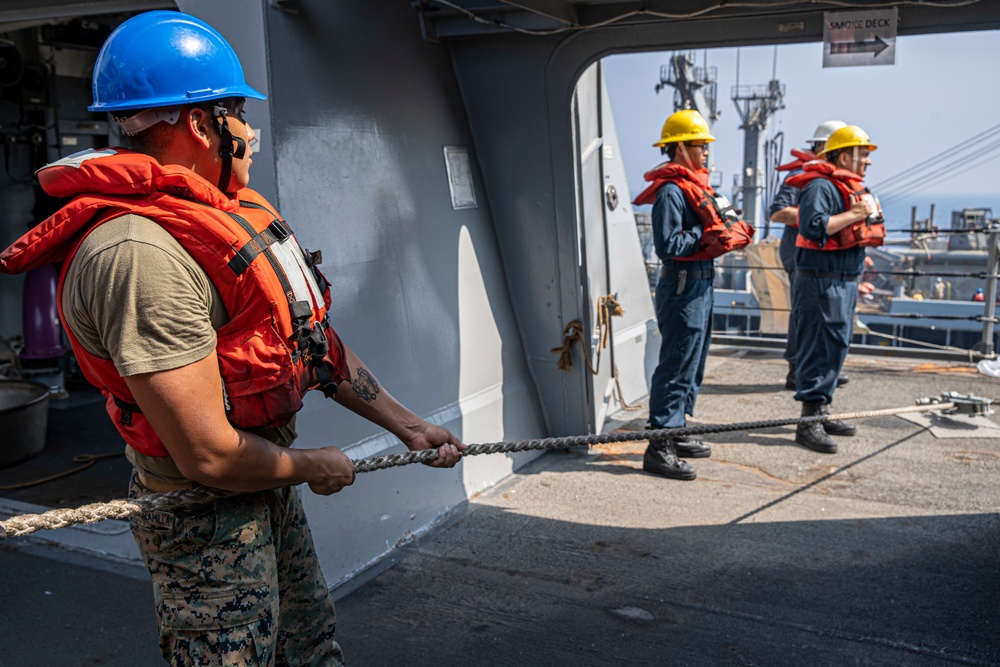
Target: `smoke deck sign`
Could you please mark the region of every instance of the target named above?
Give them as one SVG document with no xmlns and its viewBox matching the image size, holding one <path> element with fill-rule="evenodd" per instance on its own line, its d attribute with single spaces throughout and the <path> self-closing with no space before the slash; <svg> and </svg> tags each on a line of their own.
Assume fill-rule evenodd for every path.
<svg viewBox="0 0 1000 667">
<path fill-rule="evenodd" d="M 823 67 L 874 65 L 893 65 L 895 60 L 898 13 L 896 7 L 891 9 L 850 12 L 824 13 L 824 38 Z"/>
</svg>

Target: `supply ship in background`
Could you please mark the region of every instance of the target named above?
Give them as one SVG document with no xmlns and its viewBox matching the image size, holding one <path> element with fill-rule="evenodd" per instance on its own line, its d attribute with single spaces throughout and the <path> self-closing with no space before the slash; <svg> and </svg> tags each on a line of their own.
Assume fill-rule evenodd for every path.
<svg viewBox="0 0 1000 667">
<path fill-rule="evenodd" d="M 968 208 L 951 212 L 952 225 L 944 234 L 933 226 L 933 206 L 930 219 L 915 220 L 910 239 L 899 235 L 880 248 L 867 250 L 872 264 L 863 277 L 864 292 L 859 297 L 853 353 L 881 353 L 877 350 L 865 350 L 865 346 L 900 348 L 885 353 L 976 361 L 999 349 L 1000 336 L 994 329 L 991 348 L 985 347 L 984 329 L 987 312 L 985 294 L 990 272 L 989 229 L 999 224 L 989 208 Z M 790 305 L 789 284 L 777 254 L 777 239 L 771 237 L 746 253 L 727 256 L 718 261 L 714 321 L 715 340 L 753 347 L 775 348 L 782 346 Z M 655 287 L 660 264 L 653 248 L 650 213 L 635 213 L 651 288 Z"/>
<path fill-rule="evenodd" d="M 261 142 L 254 154 L 251 186 L 277 205 L 304 247 L 323 250 L 323 269 L 333 282 L 332 324 L 395 396 L 418 414 L 474 443 L 601 432 L 612 413 L 647 396 L 660 345 L 644 258 L 600 61 L 608 53 L 821 40 L 823 11 L 840 9 L 844 3 L 778 2 L 743 8 L 700 2 L 633 3 L 614 0 L 343 2 L 320 0 L 91 0 L 6 0 L 0 8 L 0 243 L 4 248 L 58 207 L 32 179 L 36 169 L 61 157 L 124 143 L 109 116 L 87 112 L 92 66 L 100 45 L 118 24 L 141 10 L 176 9 L 196 15 L 218 29 L 238 52 L 249 84 L 267 92 L 267 101 L 247 100 L 246 112 Z M 0 473 L 0 517 L 123 497 L 130 467 L 123 457 L 73 462 L 80 455 L 115 455 L 123 450 L 98 393 L 83 382 L 61 337 L 55 309 L 56 266 L 24 276 L 0 278 L 0 367 L 4 417 L 19 411 L 12 387 L 22 378 L 46 385 L 47 426 L 35 431 L 40 443 L 4 443 L 10 455 Z M 320 559 L 330 585 L 343 586 L 389 558 L 399 548 L 539 455 L 533 452 L 469 458 L 451 473 L 431 474 L 420 465 L 401 468 L 329 498 L 304 494 Z M 403 449 L 393 438 L 315 395 L 298 416 L 299 447 L 338 446 L 355 459 Z M 719 336 L 755 331 L 782 333 L 780 319 L 762 310 L 745 256 L 721 261 L 717 311 Z M 981 2 L 952 7 L 905 3 L 897 11 L 907 34 L 1000 28 L 1000 5 Z M 110 521 L 38 534 L 31 540 L 120 562 L 139 562 L 127 523 Z M 984 272 L 984 250 L 930 245 L 875 253 L 875 272 L 883 276 L 900 267 Z M 915 324 L 878 319 L 913 300 L 900 295 L 931 291 L 923 276 L 905 282 L 877 279 L 869 326 L 903 338 L 919 338 Z M 929 337 L 943 345 L 970 347 L 976 335 L 953 324 Z M 970 302 L 923 300 L 949 314 L 976 310 Z M 553 348 L 570 345 L 573 365 L 562 369 Z M 737 91 L 754 105 L 779 91 Z M 962 225 L 984 225 L 991 212 L 961 217 Z M 565 337 L 573 322 L 584 332 L 578 343 Z M 625 313 L 611 318 L 606 308 L 611 296 Z M 80 465 L 88 469 L 41 484 Z M 972 286 L 952 281 L 953 294 Z"/>
<path fill-rule="evenodd" d="M 985 303 L 987 291 L 997 296 L 996 282 L 988 277 L 997 275 L 996 256 L 991 259 L 988 246 L 998 243 L 1000 226 L 990 208 L 966 208 L 950 211 L 950 227 L 941 228 L 932 203 L 927 218 L 918 218 L 918 208 L 913 205 L 909 221 L 891 217 L 885 222 L 890 234 L 883 247 L 868 249 L 869 267 L 861 281 L 853 352 L 858 353 L 899 353 L 974 361 L 994 354 L 1000 341 L 994 328 L 986 325 L 996 310 Z M 785 107 L 786 86 L 776 78 L 763 85 L 739 84 L 739 54 L 737 50 L 737 82 L 730 91 L 744 139 L 741 173 L 733 178 L 730 199 L 759 233 L 754 246 L 718 259 L 714 311 L 714 342 L 752 347 L 783 348 L 790 308 L 789 282 L 778 257 L 777 244 L 785 227 L 768 219 L 767 210 L 786 172 L 777 167 L 786 157 L 783 132 L 773 130 L 773 117 Z M 717 66 L 709 66 L 708 51 L 699 67 L 695 51 L 675 52 L 661 68 L 655 91 L 673 90 L 672 110 L 696 109 L 712 127 L 720 118 Z M 943 169 L 995 157 L 1000 126 L 994 126 L 871 187 L 887 203 L 915 195 Z M 651 291 L 655 286 L 659 272 L 649 212 L 635 213 Z M 715 169 L 710 155 L 710 180 L 717 191 L 724 191 L 723 174 Z"/>
</svg>

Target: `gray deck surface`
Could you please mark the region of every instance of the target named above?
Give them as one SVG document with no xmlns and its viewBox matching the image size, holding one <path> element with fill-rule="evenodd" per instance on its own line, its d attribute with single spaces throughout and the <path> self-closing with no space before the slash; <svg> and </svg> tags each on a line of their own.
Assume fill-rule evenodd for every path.
<svg viewBox="0 0 1000 667">
<path fill-rule="evenodd" d="M 1000 665 L 1000 441 L 967 437 L 941 439 L 898 417 L 860 420 L 858 437 L 841 439 L 839 454 L 817 455 L 792 443 L 792 427 L 712 436 L 713 458 L 691 461 L 700 474 L 696 482 L 669 481 L 640 472 L 643 443 L 601 446 L 587 452 L 549 453 L 451 517 L 442 528 L 400 549 L 399 562 L 338 601 L 338 634 L 352 666 L 509 665 Z M 139 577 L 43 557 L 39 549 L 0 543 L 0 665 L 159 665 L 148 582 Z M 847 364 L 852 382 L 838 391 L 835 412 L 895 407 L 948 390 L 1000 397 L 1000 383 L 965 366 L 852 357 Z M 727 422 L 797 416 L 797 405 L 782 387 L 786 365 L 774 355 L 713 353 L 694 422 Z M 641 413 L 620 413 L 621 420 L 641 420 Z"/>
<path fill-rule="evenodd" d="M 132 464 L 124 457 L 125 444 L 105 411 L 103 395 L 81 377 L 67 383 L 68 399 L 50 400 L 44 449 L 37 456 L 0 470 L 0 489 L 4 498 L 51 508 L 71 508 L 95 502 L 106 502 L 126 495 Z M 86 464 L 72 461 L 76 455 L 110 456 L 56 482 L 32 485 L 19 489 L 9 489 L 82 467 Z"/>
</svg>

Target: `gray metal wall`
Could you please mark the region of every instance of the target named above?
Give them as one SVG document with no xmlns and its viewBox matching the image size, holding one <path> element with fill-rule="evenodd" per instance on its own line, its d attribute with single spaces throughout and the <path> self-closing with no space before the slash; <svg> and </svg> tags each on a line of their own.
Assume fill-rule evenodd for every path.
<svg viewBox="0 0 1000 667">
<path fill-rule="evenodd" d="M 500 262 L 491 216 L 462 102 L 446 47 L 421 40 L 416 16 L 406 3 L 306 1 L 297 15 L 264 7 L 261 16 L 266 36 L 254 53 L 253 39 L 239 39 L 236 45 L 244 62 L 255 62 L 266 44 L 271 143 L 278 203 L 305 247 L 324 249 L 323 268 L 333 283 L 333 323 L 347 343 L 366 361 L 386 389 L 420 416 L 443 425 L 470 443 L 538 436 L 544 431 L 534 387 L 528 374 Z M 363 475 L 352 488 L 327 499 L 305 494 L 317 547 L 330 584 L 342 581 L 434 522 L 440 514 L 506 476 L 529 457 L 494 456 L 469 459 L 453 472 L 417 466 Z M 399 446 L 369 423 L 320 398 L 311 399 L 298 419 L 299 446 L 339 445 L 355 458 Z M 472 177 L 479 208 L 452 209 L 443 152 L 445 146 L 466 146 L 472 157 Z M 211 8 L 227 37 L 244 30 L 215 2 Z"/>
</svg>

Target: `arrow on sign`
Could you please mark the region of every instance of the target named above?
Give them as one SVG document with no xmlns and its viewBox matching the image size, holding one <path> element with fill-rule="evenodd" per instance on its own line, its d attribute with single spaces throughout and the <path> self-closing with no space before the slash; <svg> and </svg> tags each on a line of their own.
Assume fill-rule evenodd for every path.
<svg viewBox="0 0 1000 667">
<path fill-rule="evenodd" d="M 876 35 L 873 41 L 830 42 L 830 53 L 838 55 L 871 52 L 875 58 L 890 45 Z"/>
</svg>

